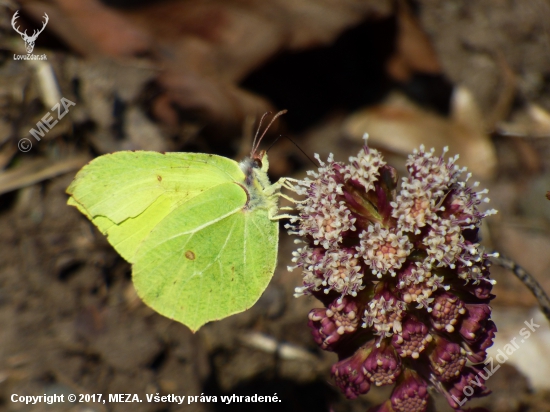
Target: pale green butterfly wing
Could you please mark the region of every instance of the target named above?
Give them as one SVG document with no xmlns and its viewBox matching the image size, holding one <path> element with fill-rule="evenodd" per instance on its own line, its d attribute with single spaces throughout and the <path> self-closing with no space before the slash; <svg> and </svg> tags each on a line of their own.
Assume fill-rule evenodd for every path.
<svg viewBox="0 0 550 412">
<path fill-rule="evenodd" d="M 264 209 L 243 210 L 241 202 L 246 201 L 246 194 L 239 185 L 228 183 L 208 190 L 177 208 L 153 230 L 138 249 L 133 270 L 134 284 L 141 298 L 158 312 L 168 317 L 180 321 L 195 331 L 208 320 L 220 319 L 251 307 L 265 289 L 274 272 L 276 260 L 278 237 L 278 225 L 268 218 L 268 211 Z M 153 278 L 149 274 L 154 272 L 164 274 Z"/>
<path fill-rule="evenodd" d="M 272 277 L 277 258 L 278 223 L 269 219 L 269 214 L 277 202 L 261 194 L 268 181 L 264 171 L 256 171 L 258 176 L 248 180 L 236 161 L 218 156 L 188 153 L 119 152 L 97 158 L 81 170 L 67 191 L 71 196 L 68 203 L 75 206 L 84 214 L 107 236 L 109 241 L 124 258 L 133 264 L 133 280 L 138 294 L 147 304 L 160 313 L 183 323 L 195 330 L 208 321 L 222 318 L 247 309 L 255 303 Z"/>
<path fill-rule="evenodd" d="M 75 206 L 93 222 L 108 239 L 115 249 L 130 263 L 134 263 L 134 255 L 138 246 L 157 224 L 179 205 L 202 191 L 220 184 L 244 179 L 243 174 L 236 162 L 220 156 L 190 153 L 165 153 L 138 151 L 123 151 L 98 157 L 83 168 L 78 174 L 67 190 L 70 197 L 68 204 Z"/>
</svg>

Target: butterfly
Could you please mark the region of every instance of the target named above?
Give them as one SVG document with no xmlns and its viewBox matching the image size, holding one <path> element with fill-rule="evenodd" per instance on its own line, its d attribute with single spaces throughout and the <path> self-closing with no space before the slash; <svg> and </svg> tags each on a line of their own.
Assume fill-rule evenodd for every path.
<svg viewBox="0 0 550 412">
<path fill-rule="evenodd" d="M 276 266 L 279 228 L 277 220 L 289 215 L 277 216 L 279 197 L 287 179 L 271 184 L 267 174 L 269 163 L 265 151 L 257 152 L 260 142 L 273 121 L 287 111 L 282 111 L 275 115 L 259 139 L 255 138 L 250 156 L 239 163 L 231 159 L 211 154 L 175 152 L 162 153 L 149 151 L 122 151 L 100 156 L 82 168 L 67 189 L 69 205 L 74 206 L 88 218 L 105 236 L 119 254 L 132 265 L 132 280 L 138 295 L 146 304 L 159 313 L 184 324 L 194 332 L 208 321 L 221 319 L 249 308 L 259 299 L 273 275 Z"/>
</svg>

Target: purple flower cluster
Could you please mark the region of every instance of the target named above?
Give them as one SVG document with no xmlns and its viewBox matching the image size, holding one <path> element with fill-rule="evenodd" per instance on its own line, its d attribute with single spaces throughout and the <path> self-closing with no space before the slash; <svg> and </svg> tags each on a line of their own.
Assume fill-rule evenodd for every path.
<svg viewBox="0 0 550 412">
<path fill-rule="evenodd" d="M 331 369 L 336 384 L 349 399 L 369 392 L 371 386 L 395 385 L 390 399 L 378 407 L 379 411 L 422 412 L 428 408 L 429 386 L 442 393 L 457 411 L 461 406 L 454 400 L 475 374 L 475 369 L 466 365 L 467 360 L 475 364 L 485 361 L 487 348 L 492 345 L 496 327 L 490 319 L 493 280 L 489 278 L 489 256 L 480 245 L 478 233 L 482 219 L 496 211 L 481 212 L 477 207 L 483 202 L 486 191 L 475 191 L 478 184 L 468 185 L 469 175 L 461 179 L 465 171 L 455 164 L 458 156 L 444 160 L 446 151 L 439 157 L 421 147 L 410 155 L 406 164 L 409 175 L 403 179 L 399 190 L 396 169 L 387 165 L 378 151 L 366 146 L 346 164 L 335 162 L 331 154 L 325 163 L 317 156 L 320 166 L 317 171 L 310 171 L 306 179 L 294 182 L 293 190 L 306 198 L 297 203 L 298 214 L 287 227 L 290 233 L 299 236 L 301 245 L 293 254 L 294 268 L 303 272 L 303 286 L 296 288 L 296 296 L 312 295 L 323 303 L 324 308 L 314 309 L 309 313 L 309 325 L 316 343 L 323 349 L 337 353 L 340 359 Z M 482 380 L 472 396 L 482 396 L 488 393 Z"/>
</svg>

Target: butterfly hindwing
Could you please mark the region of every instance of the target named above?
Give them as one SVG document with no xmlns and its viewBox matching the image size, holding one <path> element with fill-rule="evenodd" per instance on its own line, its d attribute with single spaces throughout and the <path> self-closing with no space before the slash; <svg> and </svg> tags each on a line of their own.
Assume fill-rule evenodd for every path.
<svg viewBox="0 0 550 412">
<path fill-rule="evenodd" d="M 258 225 L 254 220 L 258 218 L 255 211 L 243 210 L 242 205 L 247 196 L 241 186 L 232 183 L 218 186 L 205 192 L 173 211 L 170 216 L 158 225 L 145 240 L 136 253 L 137 258 L 133 268 L 133 278 L 136 289 L 143 300 L 159 313 L 183 323 L 195 330 L 208 321 L 220 319 L 247 309 L 255 303 L 271 279 L 276 261 L 278 225 Z M 272 224 L 265 213 L 264 218 Z"/>
</svg>

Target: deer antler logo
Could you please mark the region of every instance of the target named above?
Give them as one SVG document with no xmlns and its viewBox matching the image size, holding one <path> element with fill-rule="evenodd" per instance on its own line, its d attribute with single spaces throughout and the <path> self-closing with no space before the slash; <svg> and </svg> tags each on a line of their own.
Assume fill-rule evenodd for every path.
<svg viewBox="0 0 550 412">
<path fill-rule="evenodd" d="M 11 22 L 12 26 L 17 33 L 21 35 L 22 39 L 26 42 L 26 49 L 28 54 L 32 53 L 35 45 L 35 42 L 39 34 L 43 31 L 49 20 L 48 16 L 45 12 L 44 16 L 45 20 L 41 29 L 39 30 L 34 30 L 33 35 L 29 37 L 26 32 L 21 32 L 18 27 L 15 26 L 18 15 L 19 10 L 14 14 Z"/>
</svg>

